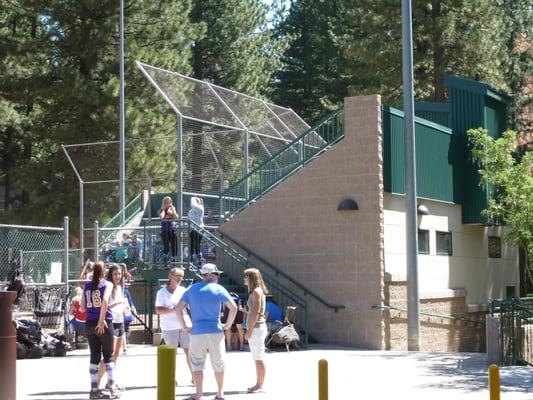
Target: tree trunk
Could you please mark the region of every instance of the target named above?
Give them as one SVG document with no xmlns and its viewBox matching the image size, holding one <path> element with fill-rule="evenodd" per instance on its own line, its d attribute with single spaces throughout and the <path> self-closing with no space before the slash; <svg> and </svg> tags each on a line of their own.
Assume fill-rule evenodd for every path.
<svg viewBox="0 0 533 400">
<path fill-rule="evenodd" d="M 527 297 L 528 293 L 533 291 L 533 280 L 531 274 L 531 272 L 528 267 L 528 253 L 525 247 L 519 246 L 519 277 L 520 297 Z"/>
</svg>

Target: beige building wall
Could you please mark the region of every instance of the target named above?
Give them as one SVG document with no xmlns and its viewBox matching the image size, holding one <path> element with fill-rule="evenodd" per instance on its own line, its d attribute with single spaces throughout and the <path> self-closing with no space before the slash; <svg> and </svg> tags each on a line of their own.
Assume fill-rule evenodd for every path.
<svg viewBox="0 0 533 400">
<path fill-rule="evenodd" d="M 472 309 L 485 309 L 488 299 L 505 297 L 507 287 L 512 285 L 519 294 L 518 253 L 516 248 L 508 245 L 502 240 L 501 258 L 488 258 L 488 235 L 503 237 L 504 227 L 488 227 L 476 225 L 465 225 L 461 223 L 461 205 L 425 200 L 420 200 L 418 204 L 423 204 L 429 209 L 429 215 L 418 216 L 419 229 L 430 230 L 430 255 L 420 254 L 418 258 L 419 276 L 419 290 L 422 295 L 430 295 L 448 290 L 461 288 L 466 290 L 466 303 Z M 384 193 L 385 271 L 391 275 L 392 281 L 400 282 L 405 280 L 406 273 L 405 254 L 405 219 L 404 196 Z M 436 255 L 436 231 L 448 231 L 452 233 L 452 256 Z"/>
<path fill-rule="evenodd" d="M 385 349 L 383 312 L 371 308 L 384 301 L 383 196 L 381 129 L 381 103 L 379 95 L 345 98 L 345 138 L 222 226 L 222 230 L 280 268 L 331 303 L 343 304 L 347 308 L 335 313 L 307 295 L 310 333 L 321 342 L 372 349 Z M 344 198 L 353 198 L 358 204 L 360 210 L 338 212 L 337 207 Z M 304 295 L 298 288 L 295 293 Z"/>
</svg>

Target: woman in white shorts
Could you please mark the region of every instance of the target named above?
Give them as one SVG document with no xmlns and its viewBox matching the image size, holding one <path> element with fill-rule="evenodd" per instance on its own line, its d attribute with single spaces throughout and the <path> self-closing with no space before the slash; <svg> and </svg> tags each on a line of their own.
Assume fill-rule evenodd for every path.
<svg viewBox="0 0 533 400">
<path fill-rule="evenodd" d="M 172 268 L 169 272 L 168 280 L 166 286 L 162 288 L 157 292 L 155 305 L 157 314 L 160 315 L 160 327 L 165 344 L 182 348 L 186 356 L 188 366 L 192 373 L 189 355 L 189 348 L 190 334 L 184 330 L 179 321 L 176 312 L 176 307 L 186 289 L 180 285 L 184 275 L 184 271 L 180 268 Z M 190 318 L 185 309 L 183 314 L 186 324 L 188 320 L 190 326 Z"/>
<path fill-rule="evenodd" d="M 250 393 L 262 390 L 266 373 L 266 368 L 263 360 L 265 353 L 265 341 L 267 334 L 267 329 L 265 317 L 265 303 L 266 305 L 265 294 L 268 292 L 263 280 L 262 276 L 259 270 L 255 268 L 251 268 L 244 271 L 244 282 L 248 289 L 249 295 L 247 304 L 248 310 L 246 322 L 247 330 L 244 338 L 248 341 L 252 358 L 255 362 L 256 372 L 256 384 L 248 389 Z"/>
</svg>

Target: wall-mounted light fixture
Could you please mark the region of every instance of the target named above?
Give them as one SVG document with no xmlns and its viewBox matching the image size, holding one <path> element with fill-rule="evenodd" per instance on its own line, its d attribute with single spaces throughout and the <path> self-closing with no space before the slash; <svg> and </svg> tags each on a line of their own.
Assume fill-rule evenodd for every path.
<svg viewBox="0 0 533 400">
<path fill-rule="evenodd" d="M 421 204 L 422 205 L 418 205 L 417 210 L 417 214 L 420 215 L 429 215 L 429 211 L 427 207 L 426 206 Z"/>
<path fill-rule="evenodd" d="M 359 209 L 358 205 L 356 201 L 350 198 L 349 198 L 342 200 L 340 204 L 338 206 L 337 211 L 350 211 L 357 210 Z"/>
</svg>

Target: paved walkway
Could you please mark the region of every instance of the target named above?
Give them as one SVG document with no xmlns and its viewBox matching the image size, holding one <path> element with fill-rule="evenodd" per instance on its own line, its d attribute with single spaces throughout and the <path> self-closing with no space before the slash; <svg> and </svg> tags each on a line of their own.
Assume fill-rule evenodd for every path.
<svg viewBox="0 0 533 400">
<path fill-rule="evenodd" d="M 319 347 L 302 351 L 268 353 L 266 393 L 247 394 L 245 389 L 255 383 L 255 369 L 249 353 L 235 352 L 227 354 L 226 399 L 240 399 L 255 400 L 274 399 L 283 400 L 287 399 L 310 400 L 318 399 L 318 360 L 327 358 L 329 365 L 329 396 L 330 400 L 345 399 L 374 399 L 489 400 L 485 354 L 471 353 L 417 353 L 373 351 Z M 68 353 L 67 357 L 17 361 L 17 384 L 18 400 L 87 399 L 89 387 L 88 366 L 88 350 L 78 350 Z M 119 359 L 117 374 L 119 381 L 126 390 L 121 399 L 127 400 L 156 399 L 156 348 L 152 346 L 131 345 L 126 356 Z M 508 367 L 501 370 L 502 400 L 533 400 L 533 368 L 519 367 Z M 184 399 L 194 392 L 185 363 L 183 354 L 178 354 L 176 399 Z M 213 399 L 216 385 L 209 366 L 205 378 L 206 399 Z"/>
</svg>

